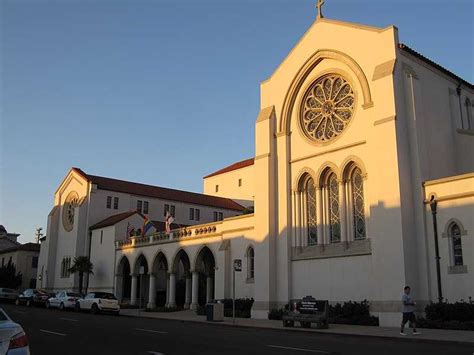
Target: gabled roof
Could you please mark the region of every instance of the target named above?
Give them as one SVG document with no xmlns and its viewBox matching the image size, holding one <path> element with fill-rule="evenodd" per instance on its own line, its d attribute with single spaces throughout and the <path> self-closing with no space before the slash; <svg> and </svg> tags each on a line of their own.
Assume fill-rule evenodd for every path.
<svg viewBox="0 0 474 355">
<path fill-rule="evenodd" d="M 211 177 L 217 175 L 218 175 L 235 170 L 243 168 L 249 166 L 254 165 L 254 158 L 250 158 L 245 160 L 234 163 L 226 167 L 212 173 L 204 177 L 205 178 Z"/>
<path fill-rule="evenodd" d="M 429 65 L 433 67 L 447 75 L 451 77 L 460 83 L 462 83 L 469 88 L 474 90 L 474 85 L 465 80 L 438 64 L 426 57 L 411 48 L 406 45 L 402 43 L 399 44 L 399 49 L 419 59 Z"/>
<path fill-rule="evenodd" d="M 104 177 L 87 174 L 79 168 L 73 167 L 72 170 L 78 173 L 93 184 L 97 185 L 97 189 L 119 192 L 148 197 L 172 201 L 176 201 L 231 210 L 239 211 L 243 211 L 245 208 L 231 199 L 191 192 L 155 186 Z"/>
<path fill-rule="evenodd" d="M 40 250 L 40 244 L 29 242 L 31 243 L 20 244 L 15 246 L 0 250 L 0 254 L 16 251 L 32 251 L 39 252 Z"/>
<path fill-rule="evenodd" d="M 121 213 L 110 216 L 99 222 L 95 224 L 90 227 L 91 230 L 102 228 L 103 228 L 114 225 L 127 218 L 135 214 L 139 214 L 143 218 L 145 217 L 138 212 L 136 211 L 128 211 L 130 212 Z"/>
</svg>

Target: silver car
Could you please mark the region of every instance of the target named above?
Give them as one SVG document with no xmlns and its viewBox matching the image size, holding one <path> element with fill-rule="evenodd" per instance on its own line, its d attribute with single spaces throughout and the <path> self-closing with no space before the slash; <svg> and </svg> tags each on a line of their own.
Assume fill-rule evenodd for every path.
<svg viewBox="0 0 474 355">
<path fill-rule="evenodd" d="M 15 301 L 17 298 L 19 294 L 20 293 L 16 290 L 9 288 L 0 288 L 0 300 Z"/>
<path fill-rule="evenodd" d="M 77 301 L 83 297 L 78 293 L 71 292 L 67 291 L 61 291 L 56 293 L 54 297 L 49 298 L 46 304 L 46 308 L 58 308 L 61 310 L 68 309 L 66 308 L 74 309 Z"/>
<path fill-rule="evenodd" d="M 30 355 L 30 351 L 26 335 L 22 327 L 18 324 L 12 321 L 4 311 L 4 310 L 0 308 L 0 354 L 13 355 Z"/>
</svg>

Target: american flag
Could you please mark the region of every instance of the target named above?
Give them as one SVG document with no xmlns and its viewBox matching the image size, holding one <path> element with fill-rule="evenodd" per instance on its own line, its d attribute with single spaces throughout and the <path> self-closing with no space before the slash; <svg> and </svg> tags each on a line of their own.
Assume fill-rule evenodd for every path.
<svg viewBox="0 0 474 355">
<path fill-rule="evenodd" d="M 171 224 L 173 223 L 174 219 L 168 211 L 166 214 L 165 220 L 165 224 L 166 232 L 167 233 L 169 234 L 171 231 Z"/>
<path fill-rule="evenodd" d="M 127 238 L 130 238 L 132 233 L 133 231 L 134 233 L 134 229 L 135 229 L 133 225 L 129 222 L 128 222 L 127 226 L 127 230 L 126 234 Z"/>
</svg>

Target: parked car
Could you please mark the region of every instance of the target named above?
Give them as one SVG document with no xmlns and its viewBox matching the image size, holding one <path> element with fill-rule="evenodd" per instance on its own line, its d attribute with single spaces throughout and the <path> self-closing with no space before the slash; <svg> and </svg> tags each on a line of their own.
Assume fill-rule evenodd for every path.
<svg viewBox="0 0 474 355">
<path fill-rule="evenodd" d="M 30 352 L 26 334 L 21 326 L 10 319 L 3 309 L 0 308 L 0 354 L 13 355 L 30 355 Z"/>
<path fill-rule="evenodd" d="M 16 290 L 9 288 L 0 288 L 0 300 L 8 301 L 12 301 L 12 302 L 16 300 L 19 294 L 20 293 Z"/>
<path fill-rule="evenodd" d="M 45 306 L 47 301 L 52 295 L 43 290 L 35 289 L 27 289 L 19 294 L 15 302 L 16 305 L 24 304 L 28 307 L 35 305 L 36 306 Z"/>
<path fill-rule="evenodd" d="M 91 292 L 86 295 L 83 299 L 79 299 L 76 303 L 76 307 L 75 307 L 77 311 L 89 311 L 94 314 L 101 312 L 112 312 L 118 315 L 120 311 L 120 306 L 117 299 L 113 294 L 104 292 Z"/>
<path fill-rule="evenodd" d="M 46 308 L 58 308 L 62 310 L 69 308 L 74 309 L 77 301 L 82 298 L 81 294 L 67 291 L 59 291 L 55 296 L 48 299 L 46 303 Z"/>
</svg>

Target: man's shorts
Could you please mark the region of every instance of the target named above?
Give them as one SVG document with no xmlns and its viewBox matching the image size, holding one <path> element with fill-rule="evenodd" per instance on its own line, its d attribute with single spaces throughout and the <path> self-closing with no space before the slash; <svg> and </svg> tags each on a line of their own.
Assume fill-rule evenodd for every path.
<svg viewBox="0 0 474 355">
<path fill-rule="evenodd" d="M 401 320 L 405 323 L 409 321 L 411 323 L 415 322 L 416 320 L 414 312 L 404 312 L 403 315 L 403 320 Z"/>
</svg>

